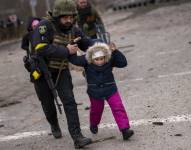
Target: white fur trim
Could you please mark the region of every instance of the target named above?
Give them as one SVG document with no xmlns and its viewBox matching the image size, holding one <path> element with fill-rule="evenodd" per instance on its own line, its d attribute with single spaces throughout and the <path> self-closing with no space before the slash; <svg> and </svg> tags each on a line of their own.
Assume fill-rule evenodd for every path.
<svg viewBox="0 0 191 150">
<path fill-rule="evenodd" d="M 93 61 L 93 54 L 95 54 L 97 52 L 101 51 L 103 52 L 105 57 L 105 61 L 108 62 L 110 60 L 112 51 L 110 49 L 108 45 L 104 43 L 98 42 L 93 45 L 94 46 L 89 47 L 86 53 L 86 58 L 88 62 L 88 63 L 92 63 Z"/>
</svg>

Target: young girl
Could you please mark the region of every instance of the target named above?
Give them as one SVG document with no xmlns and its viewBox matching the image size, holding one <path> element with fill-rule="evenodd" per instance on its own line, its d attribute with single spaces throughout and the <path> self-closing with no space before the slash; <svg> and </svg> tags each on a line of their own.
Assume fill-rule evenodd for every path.
<svg viewBox="0 0 191 150">
<path fill-rule="evenodd" d="M 112 111 L 114 117 L 119 129 L 122 133 L 123 139 L 126 140 L 134 134 L 134 130 L 130 130 L 129 120 L 124 107 L 116 85 L 112 71 L 114 67 L 122 68 L 128 65 L 125 56 L 118 50 L 116 48 L 114 44 L 110 47 L 106 44 L 98 42 L 91 47 L 87 51 L 86 55 L 82 56 L 77 56 L 75 55 L 71 56 L 70 61 L 72 63 L 75 65 L 82 66 L 84 67 L 87 81 L 88 89 L 87 87 L 87 92 L 89 96 L 91 104 L 90 109 L 90 131 L 94 134 L 98 133 L 98 128 L 104 108 L 104 103 L 106 99 Z"/>
</svg>

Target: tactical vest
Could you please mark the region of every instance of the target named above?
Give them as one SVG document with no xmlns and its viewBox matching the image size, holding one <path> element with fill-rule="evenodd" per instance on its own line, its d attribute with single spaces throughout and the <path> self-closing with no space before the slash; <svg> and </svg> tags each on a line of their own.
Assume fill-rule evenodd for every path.
<svg viewBox="0 0 191 150">
<path fill-rule="evenodd" d="M 53 41 L 52 44 L 55 45 L 61 45 L 66 47 L 70 42 L 76 38 L 75 33 L 73 28 L 70 30 L 72 31 L 67 34 L 60 32 L 56 29 L 55 25 L 50 21 L 51 24 L 54 31 Z M 55 58 L 51 57 L 49 60 L 48 67 L 56 69 L 58 69 L 62 70 L 68 68 L 68 60 L 67 58 L 63 60 L 64 59 Z"/>
</svg>

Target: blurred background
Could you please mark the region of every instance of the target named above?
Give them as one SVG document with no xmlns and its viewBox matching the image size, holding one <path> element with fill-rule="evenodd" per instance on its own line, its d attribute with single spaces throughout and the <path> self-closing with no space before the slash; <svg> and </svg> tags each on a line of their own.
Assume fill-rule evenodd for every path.
<svg viewBox="0 0 191 150">
<path fill-rule="evenodd" d="M 27 21 L 27 18 L 31 16 L 36 16 L 40 17 L 45 16 L 47 11 L 52 9 L 55 0 L 13 0 L 15 1 L 7 0 L 1 0 L 0 3 L 0 42 L 9 40 L 21 37 L 25 31 L 25 25 Z M 116 11 L 123 10 L 136 9 L 141 7 L 144 6 L 144 7 L 153 4 L 171 2 L 177 2 L 190 1 L 188 0 L 117 0 L 113 1 L 109 0 L 89 0 L 97 9 L 101 13 L 106 12 L 109 10 Z"/>
<path fill-rule="evenodd" d="M 86 93 L 86 81 L 81 72 L 73 70 L 71 71 L 75 97 L 78 104 L 82 103 L 78 107 L 81 126 L 84 134 L 95 140 L 113 136 L 117 139 L 96 143 L 88 147 L 87 150 L 174 150 L 191 150 L 191 56 L 191 0 L 88 0 L 92 2 L 99 12 L 103 21 L 107 31 L 111 34 L 111 41 L 115 43 L 120 51 L 125 55 L 128 61 L 128 67 L 123 69 L 113 69 L 114 73 L 121 95 L 132 125 L 135 135 L 130 141 L 122 142 L 121 135 L 117 129 L 109 105 L 105 105 L 104 112 L 98 135 L 92 135 L 89 130 L 89 99 Z M 54 0 L 0 0 L 0 86 L 0 150 L 74 150 L 67 128 L 67 123 L 65 115 L 58 115 L 63 131 L 63 139 L 59 140 L 54 140 L 50 133 L 49 126 L 44 118 L 40 103 L 37 98 L 33 85 L 30 82 L 30 74 L 24 69 L 23 58 L 27 52 L 21 49 L 21 38 L 26 30 L 27 17 L 36 16 L 41 17 L 46 15 L 46 11 L 52 8 Z"/>
<path fill-rule="evenodd" d="M 8 40 L 17 38 L 21 36 L 25 30 L 24 31 L 26 21 L 29 16 L 36 16 L 40 17 L 45 16 L 47 11 L 52 9 L 53 3 L 54 5 L 54 0 L 13 0 L 15 1 L 7 0 L 1 0 L 0 3 L 0 42 Z M 92 0 L 91 2 L 95 4 L 96 5 L 100 3 L 102 1 L 100 0 Z M 109 0 L 105 0 L 108 1 L 109 4 Z"/>
</svg>

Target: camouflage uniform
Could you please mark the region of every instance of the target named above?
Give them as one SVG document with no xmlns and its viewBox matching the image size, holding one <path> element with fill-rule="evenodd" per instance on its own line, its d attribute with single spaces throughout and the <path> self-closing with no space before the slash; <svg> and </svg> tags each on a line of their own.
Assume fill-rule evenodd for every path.
<svg viewBox="0 0 191 150">
<path fill-rule="evenodd" d="M 68 125 L 68 129 L 72 138 L 73 138 L 74 142 L 76 148 L 79 148 L 91 143 L 91 139 L 82 136 L 80 126 L 78 112 L 73 92 L 73 87 L 71 75 L 68 66 L 68 59 L 70 56 L 68 48 L 66 46 L 74 39 L 81 36 L 81 40 L 78 42 L 78 46 L 80 49 L 85 51 L 91 43 L 91 39 L 87 38 L 79 29 L 72 25 L 71 28 L 66 28 L 60 21 L 60 17 L 65 15 L 74 16 L 76 15 L 76 10 L 75 3 L 71 0 L 56 0 L 54 8 L 52 13 L 47 17 L 41 21 L 39 25 L 36 29 L 33 34 L 32 43 L 33 48 L 34 46 L 34 53 L 39 53 L 37 54 L 42 55 L 47 63 L 50 72 L 53 80 L 57 84 L 56 87 L 59 96 L 62 102 L 66 116 Z M 45 80 L 44 75 L 34 83 L 35 89 L 42 106 L 45 115 L 47 119 L 51 126 L 52 132 L 56 139 L 61 137 L 61 131 L 58 122 L 56 109 L 53 96 Z"/>
</svg>

